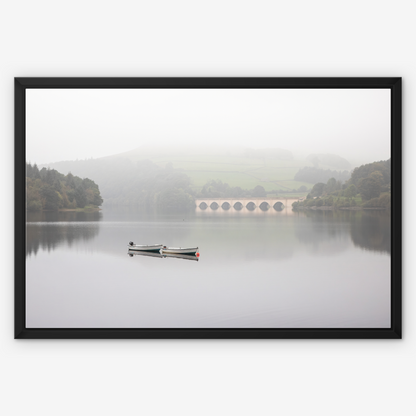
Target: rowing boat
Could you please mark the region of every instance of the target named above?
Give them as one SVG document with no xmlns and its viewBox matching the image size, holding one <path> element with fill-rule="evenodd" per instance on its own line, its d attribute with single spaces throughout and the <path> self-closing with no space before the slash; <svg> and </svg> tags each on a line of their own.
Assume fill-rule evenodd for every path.
<svg viewBox="0 0 416 416">
<path fill-rule="evenodd" d="M 198 261 L 200 257 L 193 254 L 191 255 L 185 254 L 163 254 L 154 252 L 134 250 L 128 250 L 128 254 L 130 257 L 137 256 L 155 257 L 162 258 L 176 258 L 180 259 Z"/>
<path fill-rule="evenodd" d="M 134 250 L 148 252 L 152 252 L 159 253 L 162 248 L 164 247 L 163 244 L 145 245 L 140 245 L 134 244 L 131 240 L 128 245 L 129 250 Z"/>
</svg>

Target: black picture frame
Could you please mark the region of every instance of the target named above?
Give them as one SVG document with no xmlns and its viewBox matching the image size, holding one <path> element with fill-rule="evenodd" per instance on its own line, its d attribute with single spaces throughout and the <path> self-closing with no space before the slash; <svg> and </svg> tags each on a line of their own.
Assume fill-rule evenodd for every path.
<svg viewBox="0 0 416 416">
<path fill-rule="evenodd" d="M 19 78 L 14 79 L 15 89 L 15 327 L 14 338 L 20 339 L 192 339 L 402 339 L 402 189 L 402 81 L 401 77 L 383 78 L 28 78 Z M 300 88 L 304 89 L 317 88 L 323 89 L 376 88 L 391 89 L 391 162 L 392 172 L 391 243 L 391 327 L 384 329 L 363 328 L 359 329 L 329 329 L 325 328 L 303 329 L 144 329 L 133 328 L 129 329 L 112 328 L 66 329 L 28 329 L 25 324 L 25 260 L 21 255 L 22 244 L 26 241 L 25 226 L 25 172 L 26 156 L 25 117 L 26 111 L 25 104 L 26 90 L 33 88 L 85 88 L 89 89 L 98 88 L 236 88 L 276 88 L 289 89 Z"/>
</svg>

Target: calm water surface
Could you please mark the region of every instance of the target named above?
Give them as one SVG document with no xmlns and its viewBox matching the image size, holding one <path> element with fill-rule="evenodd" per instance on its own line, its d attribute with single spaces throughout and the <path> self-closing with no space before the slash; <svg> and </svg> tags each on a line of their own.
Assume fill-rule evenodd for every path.
<svg viewBox="0 0 416 416">
<path fill-rule="evenodd" d="M 255 214 L 206 210 L 189 214 L 148 214 L 127 209 L 104 209 L 94 213 L 69 212 L 28 214 L 26 258 L 26 322 L 28 328 L 89 328 L 289 328 L 390 327 L 390 217 L 388 213 L 373 211 L 312 211 L 296 213 Z M 200 247 L 200 261 L 139 256 L 128 257 L 126 244 L 131 240 L 138 244 L 162 243 L 169 246 Z"/>
</svg>

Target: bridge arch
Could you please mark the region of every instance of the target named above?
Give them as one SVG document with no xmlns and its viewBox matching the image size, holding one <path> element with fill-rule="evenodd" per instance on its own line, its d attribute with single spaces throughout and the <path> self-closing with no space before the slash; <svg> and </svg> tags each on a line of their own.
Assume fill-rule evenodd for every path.
<svg viewBox="0 0 416 416">
<path fill-rule="evenodd" d="M 256 202 L 250 201 L 246 204 L 246 208 L 250 211 L 254 211 L 257 206 L 255 203 Z"/>
<path fill-rule="evenodd" d="M 239 211 L 242 209 L 243 209 L 244 205 L 240 202 L 238 201 L 234 203 L 233 208 Z"/>
<path fill-rule="evenodd" d="M 265 201 L 264 201 L 259 204 L 259 208 L 263 211 L 267 211 L 270 207 L 269 203 Z"/>
<path fill-rule="evenodd" d="M 226 201 L 221 204 L 221 208 L 225 210 L 229 210 L 231 208 L 231 204 L 227 201 Z"/>
<path fill-rule="evenodd" d="M 284 204 L 282 202 L 278 201 L 273 205 L 273 209 L 277 211 L 280 211 L 284 209 Z"/>
</svg>

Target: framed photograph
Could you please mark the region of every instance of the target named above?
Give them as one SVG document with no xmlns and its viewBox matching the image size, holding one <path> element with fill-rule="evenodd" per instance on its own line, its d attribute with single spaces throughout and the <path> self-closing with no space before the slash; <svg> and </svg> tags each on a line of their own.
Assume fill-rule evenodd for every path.
<svg viewBox="0 0 416 416">
<path fill-rule="evenodd" d="M 401 78 L 15 78 L 15 338 L 401 338 Z"/>
</svg>

